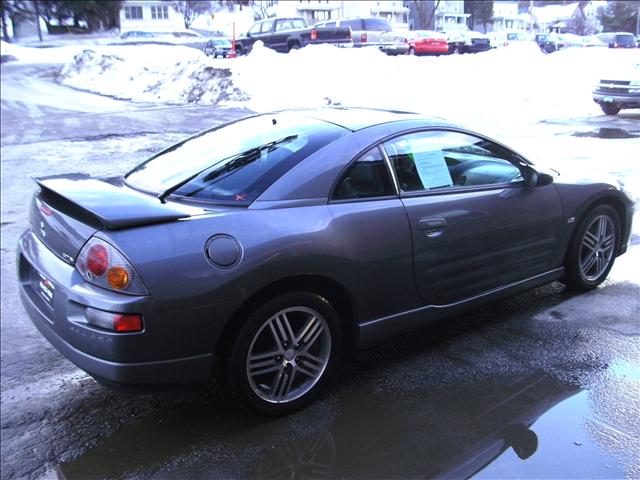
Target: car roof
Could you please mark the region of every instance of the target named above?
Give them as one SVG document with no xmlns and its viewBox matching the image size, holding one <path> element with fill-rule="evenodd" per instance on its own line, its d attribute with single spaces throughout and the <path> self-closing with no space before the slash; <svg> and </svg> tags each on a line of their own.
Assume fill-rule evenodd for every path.
<svg viewBox="0 0 640 480">
<path fill-rule="evenodd" d="M 435 118 L 430 118 L 414 112 L 369 108 L 347 107 L 328 107 L 326 108 L 302 110 L 292 110 L 297 114 L 324 121 L 354 131 L 373 126 L 396 121 L 407 120 L 432 120 L 434 124 L 439 125 L 446 123 L 443 120 Z"/>
</svg>

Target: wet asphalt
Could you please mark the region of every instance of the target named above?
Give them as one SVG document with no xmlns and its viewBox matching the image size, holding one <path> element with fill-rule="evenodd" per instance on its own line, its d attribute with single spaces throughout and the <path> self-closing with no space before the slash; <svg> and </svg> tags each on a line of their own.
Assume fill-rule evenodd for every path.
<svg viewBox="0 0 640 480">
<path fill-rule="evenodd" d="M 350 354 L 327 395 L 309 408 L 284 418 L 268 419 L 243 412 L 230 403 L 215 381 L 205 389 L 132 396 L 104 389 L 66 360 L 38 334 L 19 303 L 15 273 L 15 244 L 27 224 L 26 206 L 34 187 L 30 177 L 74 170 L 99 175 L 120 174 L 155 151 L 218 122 L 246 115 L 247 111 L 205 107 L 122 105 L 122 110 L 105 113 L 86 113 L 15 102 L 2 97 L 1 351 L 1 479 L 28 478 L 393 478 L 438 477 L 461 478 L 640 478 L 640 310 L 640 239 L 635 235 L 629 252 L 618 260 L 608 280 L 597 290 L 578 296 L 567 293 L 561 283 L 554 283 L 446 320 L 426 330 L 402 336 L 372 349 Z M 577 133 L 593 132 L 592 137 L 611 142 L 632 142 L 640 124 L 640 116 L 631 112 L 614 119 L 602 117 L 575 120 Z M 50 82 L 55 73 L 49 68 L 2 65 L 2 84 L 29 74 Z M 600 135 L 602 128 L 624 130 L 615 138 Z M 640 182 L 633 172 L 627 181 Z M 557 127 L 566 132 L 567 121 Z"/>
</svg>

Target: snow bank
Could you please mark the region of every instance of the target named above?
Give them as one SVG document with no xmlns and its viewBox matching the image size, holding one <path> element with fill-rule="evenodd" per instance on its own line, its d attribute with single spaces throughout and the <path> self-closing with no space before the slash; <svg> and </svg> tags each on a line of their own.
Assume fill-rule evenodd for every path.
<svg viewBox="0 0 640 480">
<path fill-rule="evenodd" d="M 200 51 L 186 47 L 171 47 L 155 45 L 148 45 L 143 48 L 115 47 L 87 49 L 76 55 L 71 63 L 67 64 L 61 72 L 62 83 L 70 86 L 103 94 L 136 101 L 171 103 L 191 103 L 214 104 L 230 99 L 238 101 L 244 100 L 248 97 L 234 87 L 231 80 L 231 72 L 227 65 L 223 66 L 217 61 L 208 59 Z"/>
<path fill-rule="evenodd" d="M 532 45 L 515 46 L 472 55 L 454 55 L 435 57 L 387 56 L 374 49 L 340 49 L 327 45 L 310 46 L 287 54 L 280 54 L 257 44 L 250 55 L 231 60 L 212 60 L 193 48 L 151 45 L 128 47 L 96 47 L 81 53 L 62 71 L 62 80 L 66 85 L 139 101 L 238 105 L 260 111 L 294 107 L 314 107 L 330 103 L 347 105 L 411 110 L 463 122 L 476 128 L 489 124 L 500 129 L 516 127 L 551 118 L 567 118 L 600 114 L 598 107 L 591 101 L 591 91 L 602 73 L 613 69 L 615 65 L 640 60 L 640 51 L 597 48 L 576 48 L 545 55 Z"/>
<path fill-rule="evenodd" d="M 23 63 L 56 64 L 66 63 L 72 60 L 73 56 L 82 51 L 83 47 L 78 45 L 53 48 L 37 48 L 27 47 L 0 41 L 0 54 L 3 56 L 11 56 Z"/>
</svg>

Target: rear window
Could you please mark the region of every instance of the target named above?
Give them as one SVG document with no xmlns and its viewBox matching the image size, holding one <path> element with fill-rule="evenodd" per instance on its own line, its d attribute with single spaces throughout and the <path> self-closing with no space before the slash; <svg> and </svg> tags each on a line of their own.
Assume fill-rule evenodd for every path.
<svg viewBox="0 0 640 480">
<path fill-rule="evenodd" d="M 346 20 L 340 21 L 340 26 L 350 27 L 352 29 L 350 30 L 358 31 L 363 30 L 362 20 L 358 19 L 349 19 L 351 20 Z"/>
<path fill-rule="evenodd" d="M 366 31 L 390 31 L 391 29 L 388 22 L 383 19 L 372 18 L 374 19 L 364 19 L 364 26 Z"/>
<path fill-rule="evenodd" d="M 287 171 L 317 150 L 346 134 L 348 130 L 329 123 L 292 114 L 274 114 L 254 117 L 229 124 L 204 132 L 162 152 L 136 167 L 125 176 L 127 184 L 135 188 L 160 195 L 169 192 L 173 195 L 218 203 L 249 204 Z"/>
</svg>

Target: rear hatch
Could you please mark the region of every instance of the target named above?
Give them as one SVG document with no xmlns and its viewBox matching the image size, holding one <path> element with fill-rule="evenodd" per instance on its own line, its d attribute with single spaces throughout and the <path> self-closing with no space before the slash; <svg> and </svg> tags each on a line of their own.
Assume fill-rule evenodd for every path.
<svg viewBox="0 0 640 480">
<path fill-rule="evenodd" d="M 311 35 L 311 43 L 348 43 L 352 41 L 351 34 L 351 29 L 348 27 L 313 27 Z"/>
<path fill-rule="evenodd" d="M 30 224 L 35 235 L 54 253 L 66 263 L 73 264 L 80 250 L 87 240 L 98 230 L 117 230 L 139 226 L 173 221 L 191 216 L 192 209 L 184 209 L 163 204 L 155 197 L 143 194 L 117 183 L 110 183 L 81 174 L 36 178 L 41 190 L 34 195 L 30 208 Z"/>
</svg>

